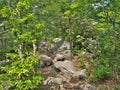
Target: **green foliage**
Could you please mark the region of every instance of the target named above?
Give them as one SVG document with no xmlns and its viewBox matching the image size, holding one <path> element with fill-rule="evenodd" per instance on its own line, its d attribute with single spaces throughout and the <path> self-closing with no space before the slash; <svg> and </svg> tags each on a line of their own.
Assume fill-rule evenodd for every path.
<svg viewBox="0 0 120 90">
<path fill-rule="evenodd" d="M 79 58 L 78 60 L 80 64 L 80 67 L 84 67 L 85 65 L 84 66 L 85 61 L 84 58 Z"/>
<path fill-rule="evenodd" d="M 0 8 L 0 18 L 3 18 L 2 22 L 4 25 L 5 29 L 9 29 L 9 33 L 5 34 L 4 37 L 5 35 L 8 41 L 9 38 L 9 42 L 10 42 L 5 49 L 9 50 L 13 50 L 14 51 L 9 53 L 11 54 L 8 54 L 9 63 L 1 67 L 0 68 L 3 73 L 0 74 L 0 85 L 1 89 L 6 87 L 15 89 L 16 90 L 27 90 L 35 88 L 41 83 L 41 79 L 42 79 L 40 72 L 39 72 L 35 70 L 35 66 L 37 63 L 37 56 L 33 54 L 29 54 L 31 53 L 33 49 L 32 44 L 34 44 L 39 40 L 41 40 L 37 38 L 40 38 L 42 33 L 41 33 L 40 29 L 43 25 L 42 23 L 38 22 L 34 14 L 33 8 L 34 6 L 32 5 L 34 5 L 32 0 L 12 0 L 8 1 L 5 1 L 1 2 L 3 5 L 4 6 Z"/>
<path fill-rule="evenodd" d="M 96 82 L 100 80 L 106 79 L 110 78 L 108 77 L 109 75 L 112 71 L 110 64 L 110 60 L 107 58 L 100 58 L 102 59 L 97 60 L 99 59 L 91 61 L 92 68 L 90 69 L 92 70 L 88 70 L 93 73 L 93 75 L 90 79 L 91 81 Z"/>
<path fill-rule="evenodd" d="M 33 55 L 25 57 L 27 58 L 20 59 L 19 56 L 20 55 L 14 54 L 8 54 L 9 58 L 10 58 L 12 59 L 8 62 L 11 62 L 0 69 L 4 72 L 6 73 L 2 73 L 0 76 L 0 82 L 2 87 L 6 87 L 5 86 L 9 87 L 9 88 L 14 86 L 15 88 L 15 90 L 26 90 L 36 88 L 40 83 L 42 78 L 40 72 L 36 72 L 35 69 L 35 65 L 36 65 L 38 61 L 37 60 L 37 56 Z"/>
</svg>

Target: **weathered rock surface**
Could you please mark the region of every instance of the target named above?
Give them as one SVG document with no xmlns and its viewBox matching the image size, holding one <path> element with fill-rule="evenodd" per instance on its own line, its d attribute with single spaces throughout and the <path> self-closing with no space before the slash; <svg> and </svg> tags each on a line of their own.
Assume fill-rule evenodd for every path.
<svg viewBox="0 0 120 90">
<path fill-rule="evenodd" d="M 52 63 L 52 58 L 46 55 L 40 55 L 39 57 L 40 63 L 40 67 L 46 67 L 52 65 L 53 61 Z"/>
<path fill-rule="evenodd" d="M 83 70 L 76 71 L 73 75 L 72 77 L 75 79 L 80 80 L 85 80 L 87 77 L 86 72 L 85 74 L 86 70 L 87 69 L 83 69 Z"/>
<path fill-rule="evenodd" d="M 51 67 L 51 68 L 48 73 L 50 77 L 55 77 L 60 71 L 60 70 L 52 66 Z"/>
<path fill-rule="evenodd" d="M 60 61 L 64 61 L 65 60 L 65 56 L 61 54 L 56 54 L 54 61 L 55 62 Z"/>
<path fill-rule="evenodd" d="M 66 78 L 64 77 L 55 77 L 57 78 L 53 77 L 48 77 L 47 80 L 46 79 L 43 83 L 44 85 L 49 84 L 50 84 L 54 83 L 55 85 L 55 83 L 61 85 L 65 80 L 66 82 Z"/>
<path fill-rule="evenodd" d="M 64 41 L 58 49 L 58 52 L 63 52 L 65 50 L 70 50 L 70 43 L 65 41 Z"/>
<path fill-rule="evenodd" d="M 58 69 L 62 72 L 66 74 L 72 74 L 76 72 L 74 71 L 76 71 L 74 66 L 72 62 L 70 61 L 64 60 L 66 61 L 59 61 L 55 63 L 54 62 L 54 67 Z"/>
<path fill-rule="evenodd" d="M 62 52 L 59 53 L 63 55 L 64 55 L 66 59 L 68 59 L 72 57 L 72 53 L 71 50 L 65 50 Z"/>
</svg>

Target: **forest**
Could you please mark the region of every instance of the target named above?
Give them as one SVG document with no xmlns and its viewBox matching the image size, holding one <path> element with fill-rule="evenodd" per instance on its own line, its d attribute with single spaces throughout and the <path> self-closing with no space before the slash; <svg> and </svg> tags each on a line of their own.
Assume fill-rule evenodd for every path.
<svg viewBox="0 0 120 90">
<path fill-rule="evenodd" d="M 0 90 L 120 90 L 120 0 L 0 0 Z"/>
</svg>

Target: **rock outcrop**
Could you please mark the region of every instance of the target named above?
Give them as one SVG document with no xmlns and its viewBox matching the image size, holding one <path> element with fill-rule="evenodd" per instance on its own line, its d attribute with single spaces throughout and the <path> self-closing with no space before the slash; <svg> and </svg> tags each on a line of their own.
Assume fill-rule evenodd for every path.
<svg viewBox="0 0 120 90">
<path fill-rule="evenodd" d="M 53 45 L 44 45 L 47 43 L 42 43 L 39 50 L 41 55 L 39 57 L 40 63 L 40 67 L 38 67 L 43 69 L 40 69 L 43 75 L 43 83 L 42 83 L 45 87 L 45 89 L 43 90 L 96 90 L 95 86 L 92 85 L 88 83 L 86 83 L 87 76 L 86 73 L 86 69 L 80 69 L 78 70 L 76 66 L 75 68 L 75 63 L 68 59 L 70 58 L 72 54 L 70 48 L 70 44 L 66 41 L 62 40 L 64 39 L 57 38 L 55 40 L 54 38 L 54 43 Z M 42 44 L 43 44 L 44 44 L 43 46 Z M 44 50 L 45 48 L 45 52 Z"/>
</svg>

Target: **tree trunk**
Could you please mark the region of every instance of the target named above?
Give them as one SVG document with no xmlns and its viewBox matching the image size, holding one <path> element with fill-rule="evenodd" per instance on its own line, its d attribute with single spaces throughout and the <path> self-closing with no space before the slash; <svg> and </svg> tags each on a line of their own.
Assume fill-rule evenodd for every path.
<svg viewBox="0 0 120 90">
<path fill-rule="evenodd" d="M 18 49 L 19 56 L 22 60 L 22 45 L 21 44 L 17 45 L 19 46 Z"/>
</svg>

